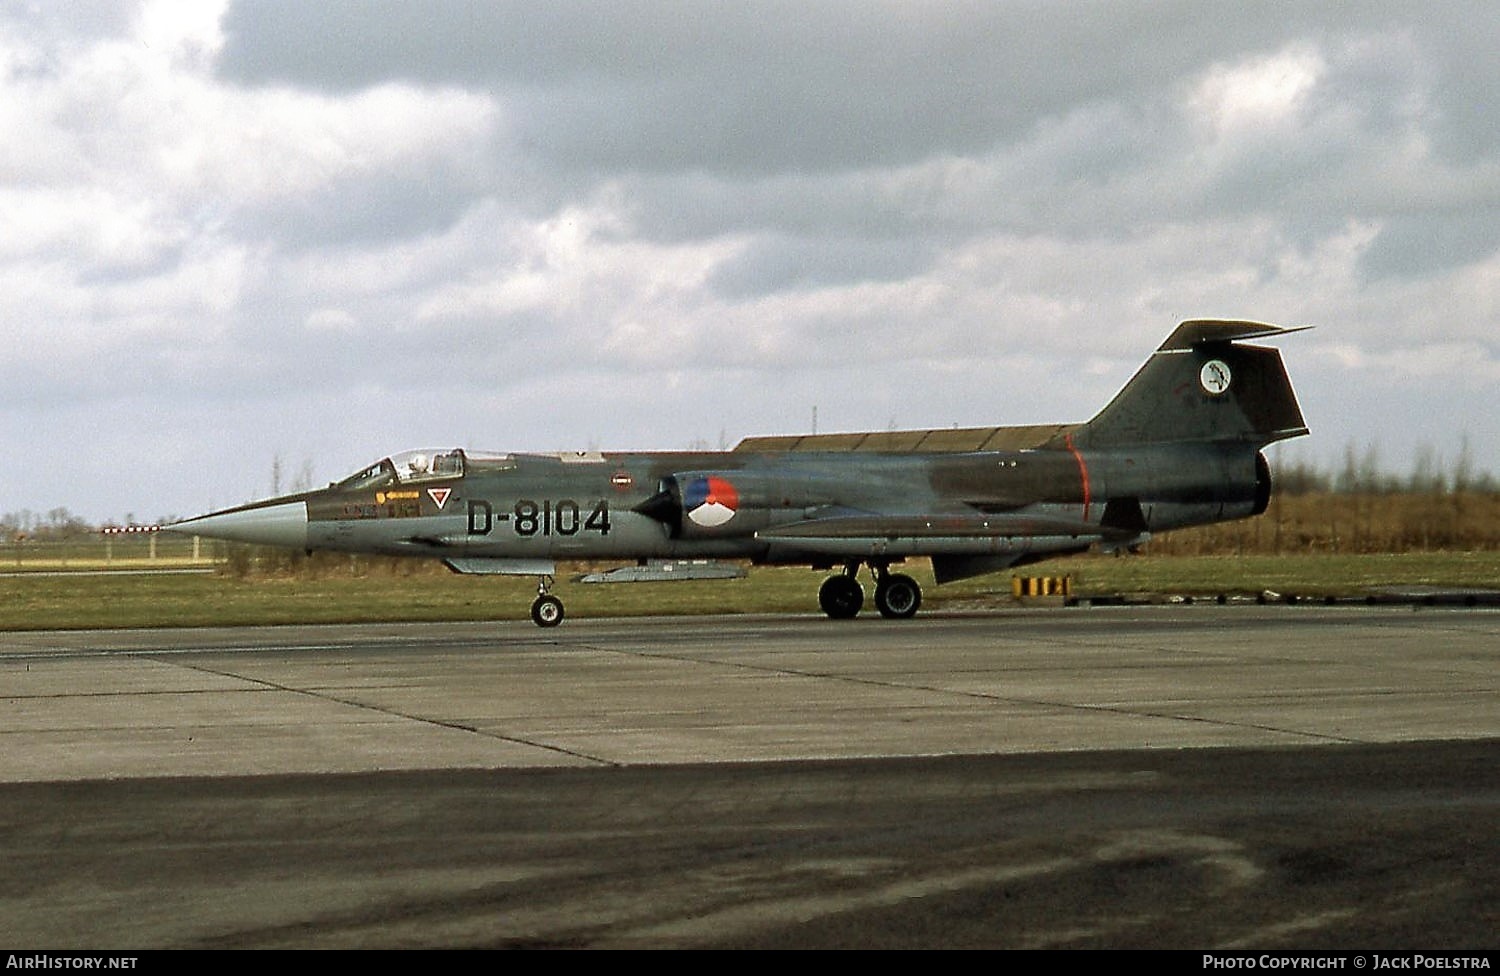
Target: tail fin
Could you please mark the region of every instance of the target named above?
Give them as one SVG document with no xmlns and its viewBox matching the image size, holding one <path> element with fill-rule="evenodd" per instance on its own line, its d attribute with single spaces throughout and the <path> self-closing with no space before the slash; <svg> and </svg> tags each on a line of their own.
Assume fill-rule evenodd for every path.
<svg viewBox="0 0 1500 976">
<path fill-rule="evenodd" d="M 1248 321 L 1192 320 L 1181 323 L 1129 382 L 1101 412 L 1073 434 L 1078 447 L 1100 447 L 1172 441 L 1230 441 L 1260 445 L 1309 433 L 1277 349 L 1235 344 L 1240 340 L 1276 336 L 1298 331 Z"/>
</svg>

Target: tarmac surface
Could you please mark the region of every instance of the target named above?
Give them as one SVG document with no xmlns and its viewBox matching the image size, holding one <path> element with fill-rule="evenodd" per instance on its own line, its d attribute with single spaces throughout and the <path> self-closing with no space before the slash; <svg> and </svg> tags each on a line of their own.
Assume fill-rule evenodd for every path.
<svg viewBox="0 0 1500 976">
<path fill-rule="evenodd" d="M 543 632 L 527 623 L 0 634 L 0 825 L 7 853 L 0 876 L 0 929 L 15 948 L 579 946 L 600 947 L 846 947 L 1495 948 L 1500 920 L 1500 617 L 1494 610 L 1270 606 L 1027 610 L 844 622 L 797 616 L 584 621 Z"/>
</svg>

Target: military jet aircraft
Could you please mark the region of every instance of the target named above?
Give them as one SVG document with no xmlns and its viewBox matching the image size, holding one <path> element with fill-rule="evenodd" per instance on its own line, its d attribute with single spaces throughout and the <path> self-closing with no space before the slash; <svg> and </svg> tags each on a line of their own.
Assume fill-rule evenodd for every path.
<svg viewBox="0 0 1500 976">
<path fill-rule="evenodd" d="M 854 618 L 865 601 L 858 570 L 867 565 L 874 574 L 874 604 L 885 618 L 913 617 L 923 597 L 915 579 L 889 570 L 908 559 L 928 557 L 939 584 L 1085 550 L 1136 548 L 1155 531 L 1252 516 L 1266 510 L 1272 486 L 1264 445 L 1309 432 L 1277 350 L 1243 342 L 1301 331 L 1246 321 L 1190 320 L 1179 325 L 1108 405 L 1083 424 L 753 437 L 721 452 L 482 454 L 464 450 L 412 451 L 386 458 L 324 489 L 274 498 L 174 523 L 172 531 L 255 544 L 440 559 L 458 573 L 536 575 L 541 581 L 530 613 L 537 626 L 557 626 L 565 616 L 562 602 L 549 591 L 558 560 L 683 560 L 728 559 L 836 570 L 819 588 L 819 606 L 832 619 Z"/>
</svg>

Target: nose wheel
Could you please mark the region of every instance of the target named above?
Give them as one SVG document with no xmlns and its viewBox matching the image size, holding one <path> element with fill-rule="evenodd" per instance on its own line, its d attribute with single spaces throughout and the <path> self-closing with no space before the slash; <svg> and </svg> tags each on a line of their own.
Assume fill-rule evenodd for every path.
<svg viewBox="0 0 1500 976">
<path fill-rule="evenodd" d="M 558 626 L 564 620 L 564 607 L 562 601 L 548 592 L 548 588 L 553 581 L 552 577 L 546 576 L 541 579 L 538 586 L 538 595 L 531 607 L 531 618 L 538 627 L 548 628 Z"/>
</svg>

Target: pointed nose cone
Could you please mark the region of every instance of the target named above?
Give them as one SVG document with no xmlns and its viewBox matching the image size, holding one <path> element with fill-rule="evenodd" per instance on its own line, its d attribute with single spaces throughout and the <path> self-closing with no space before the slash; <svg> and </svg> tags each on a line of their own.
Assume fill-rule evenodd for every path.
<svg viewBox="0 0 1500 976">
<path fill-rule="evenodd" d="M 303 549 L 307 548 L 307 507 L 304 500 L 247 506 L 210 514 L 172 524 L 165 530 L 179 533 L 252 544 Z"/>
</svg>

